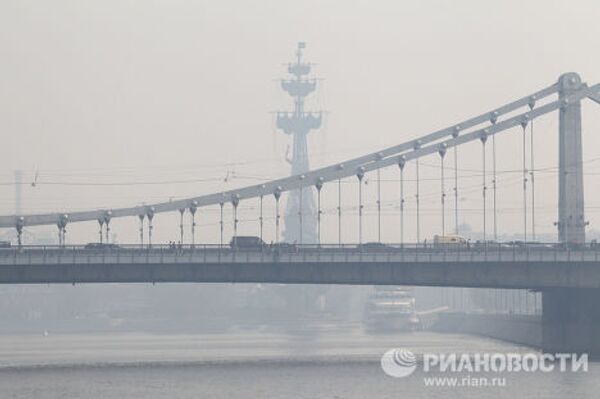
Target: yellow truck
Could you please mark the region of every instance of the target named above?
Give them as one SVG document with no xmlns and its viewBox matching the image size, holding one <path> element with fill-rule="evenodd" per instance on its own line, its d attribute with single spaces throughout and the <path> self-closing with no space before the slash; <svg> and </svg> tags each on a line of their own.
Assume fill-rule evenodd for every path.
<svg viewBox="0 0 600 399">
<path fill-rule="evenodd" d="M 467 240 L 464 237 L 456 235 L 434 235 L 433 239 L 433 243 L 434 247 L 466 247 L 468 244 Z"/>
</svg>

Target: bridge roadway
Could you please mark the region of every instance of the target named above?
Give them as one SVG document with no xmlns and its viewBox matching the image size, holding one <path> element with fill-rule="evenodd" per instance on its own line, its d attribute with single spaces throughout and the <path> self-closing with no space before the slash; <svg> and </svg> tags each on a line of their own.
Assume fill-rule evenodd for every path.
<svg viewBox="0 0 600 399">
<path fill-rule="evenodd" d="M 557 244 L 514 245 L 508 244 L 491 244 L 485 247 L 481 246 L 436 248 L 430 245 L 368 245 L 361 246 L 353 245 L 289 246 L 285 245 L 240 249 L 210 245 L 197 245 L 193 247 L 173 248 L 166 246 L 143 248 L 139 246 L 121 246 L 111 249 L 87 249 L 82 246 L 54 247 L 25 247 L 0 250 L 0 284 L 93 283 L 144 283 L 177 282 L 315 284 L 440 286 L 528 289 L 543 290 L 557 288 L 600 288 L 600 248 L 595 246 L 565 248 Z"/>
</svg>

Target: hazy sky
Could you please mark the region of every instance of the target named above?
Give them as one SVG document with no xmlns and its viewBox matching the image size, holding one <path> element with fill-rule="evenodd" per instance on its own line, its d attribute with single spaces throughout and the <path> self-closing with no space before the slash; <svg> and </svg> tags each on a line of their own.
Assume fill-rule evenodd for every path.
<svg viewBox="0 0 600 399">
<path fill-rule="evenodd" d="M 297 41 L 307 42 L 306 57 L 316 64 L 315 73 L 324 79 L 309 105 L 328 110 L 325 128 L 309 137 L 313 166 L 324 165 L 401 142 L 452 124 L 554 83 L 562 72 L 578 71 L 589 84 L 600 82 L 600 56 L 598 50 L 600 3 L 596 0 L 566 1 L 285 1 L 51 1 L 1 0 L 0 5 L 0 129 L 4 139 L 0 151 L 0 214 L 14 213 L 14 170 L 23 169 L 28 183 L 39 170 L 38 186 L 23 186 L 25 213 L 131 205 L 211 192 L 289 173 L 283 159 L 288 139 L 274 129 L 272 111 L 289 107 L 292 101 L 280 92 L 276 79 L 285 76 L 284 63 L 292 59 Z M 502 216 L 501 232 L 520 231 L 520 133 L 517 129 L 498 138 L 499 197 Z M 594 173 L 600 173 L 599 148 L 600 107 L 587 101 L 584 106 L 584 131 L 587 215 L 592 227 L 600 228 L 600 208 Z M 462 220 L 479 229 L 480 188 L 481 145 L 476 143 L 460 151 L 467 189 L 461 192 Z M 424 177 L 432 180 L 423 187 L 425 236 L 439 233 L 439 204 L 438 157 L 424 159 Z M 556 216 L 556 170 L 547 168 L 538 178 L 538 231 L 551 233 Z M 536 167 L 557 167 L 557 115 L 551 115 L 536 124 Z M 397 215 L 397 168 L 384 172 L 385 214 Z M 203 213 L 201 240 L 217 240 L 216 208 Z M 156 221 L 158 240 L 176 239 L 177 223 L 174 215 Z M 135 242 L 137 223 L 132 219 L 114 223 L 120 241 Z M 242 233 L 255 233 L 255 203 L 242 203 Z M 70 228 L 81 242 L 95 240 L 95 223 Z M 368 238 L 373 238 L 373 189 L 367 188 Z M 398 241 L 398 225 L 393 223 L 383 231 L 386 241 Z M 327 241 L 336 241 L 334 218 L 324 233 Z M 348 183 L 348 206 L 353 206 L 355 181 Z M 326 207 L 335 207 L 334 190 L 324 199 Z M 239 177 L 228 183 L 221 182 L 228 170 Z M 347 217 L 348 229 L 354 229 L 354 219 Z M 38 232 L 54 233 L 54 229 L 32 229 Z"/>
</svg>

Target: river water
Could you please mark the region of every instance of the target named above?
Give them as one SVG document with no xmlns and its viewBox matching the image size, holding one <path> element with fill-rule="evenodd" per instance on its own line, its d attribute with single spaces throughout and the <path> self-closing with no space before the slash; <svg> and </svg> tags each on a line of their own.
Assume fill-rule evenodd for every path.
<svg viewBox="0 0 600 399">
<path fill-rule="evenodd" d="M 293 335 L 280 333 L 253 332 L 201 335 L 103 334 L 67 335 L 0 335 L 0 398 L 274 398 L 455 398 L 596 398 L 600 396 L 600 366 L 590 363 L 588 372 L 528 372 L 476 375 L 476 382 L 467 372 L 455 373 L 461 387 L 427 387 L 426 378 L 447 377 L 447 373 L 426 373 L 419 368 L 410 377 L 394 378 L 383 373 L 380 364 L 381 355 L 390 348 L 406 348 L 416 354 L 431 353 L 528 353 L 530 349 L 483 338 L 463 335 L 445 335 L 425 332 L 389 335 L 366 335 L 357 329 L 344 330 L 320 331 L 314 334 Z M 505 383 L 501 386 L 473 386 L 482 377 L 503 377 Z"/>
</svg>

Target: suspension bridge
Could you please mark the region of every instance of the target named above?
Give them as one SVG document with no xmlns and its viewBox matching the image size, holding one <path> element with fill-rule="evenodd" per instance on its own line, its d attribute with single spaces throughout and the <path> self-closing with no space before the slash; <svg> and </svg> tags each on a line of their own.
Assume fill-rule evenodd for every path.
<svg viewBox="0 0 600 399">
<path fill-rule="evenodd" d="M 581 117 L 581 102 L 588 99 L 600 104 L 600 84 L 588 85 L 575 73 L 566 73 L 554 84 L 510 103 L 448 127 L 395 146 L 329 166 L 255 185 L 184 199 L 135 207 L 41 214 L 0 216 L 0 228 L 16 229 L 18 240 L 17 247 L 0 250 L 0 283 L 209 282 L 266 282 L 300 284 L 391 284 L 532 289 L 543 291 L 543 345 L 546 350 L 564 352 L 580 351 L 600 355 L 600 308 L 596 305 L 600 300 L 600 249 L 585 240 L 585 225 Z M 527 242 L 528 218 L 523 216 L 523 242 L 502 243 L 497 241 L 496 176 L 495 136 L 516 127 L 523 128 L 523 141 L 528 125 L 531 129 L 535 119 L 554 112 L 559 115 L 558 199 L 558 243 Z M 454 230 L 458 231 L 458 147 L 480 141 L 482 148 L 482 198 L 483 240 L 476 244 L 455 246 L 426 244 L 421 238 L 419 190 L 419 160 L 426 156 L 438 156 L 440 160 L 440 202 L 442 235 L 446 234 L 447 195 L 444 162 L 449 153 L 453 153 L 454 175 Z M 238 236 L 238 205 L 245 201 L 258 201 L 257 233 L 262 241 L 265 221 L 264 198 L 274 198 L 274 244 L 248 248 L 225 246 L 223 209 L 232 206 L 233 218 L 232 236 Z M 108 242 L 111 223 L 115 218 L 133 218 L 139 225 L 140 245 L 94 250 L 66 244 L 67 227 L 76 223 L 98 223 L 100 236 Z M 381 244 L 381 207 L 379 170 L 396 167 L 400 175 L 400 244 Z M 280 241 L 280 202 L 285 194 L 315 190 L 317 213 L 306 215 L 300 200 L 295 228 L 300 241 L 293 244 Z M 369 172 L 377 175 L 378 246 L 363 242 L 363 188 L 365 177 Z M 358 243 L 342 243 L 342 198 L 341 182 L 345 179 L 357 179 Z M 337 207 L 338 241 L 335 245 L 321 242 L 322 209 L 321 196 L 324 185 L 337 185 Z M 181 246 L 165 247 L 152 243 L 153 221 L 157 214 L 179 213 Z M 405 242 L 405 199 L 404 174 L 407 163 L 414 163 L 416 175 L 416 243 Z M 211 246 L 196 242 L 196 214 L 205 207 L 218 207 L 220 211 L 220 245 Z M 59 246 L 31 247 L 22 244 L 23 229 L 52 224 L 57 227 Z M 534 168 L 528 169 L 523 145 L 523 206 L 527 209 L 527 186 L 534 192 Z M 307 217 L 316 218 L 317 243 L 302 243 Z M 493 146 L 493 168 L 486 171 L 486 145 Z M 488 183 L 491 183 L 493 219 L 488 221 Z M 191 218 L 189 234 L 184 228 L 185 217 Z"/>
</svg>

